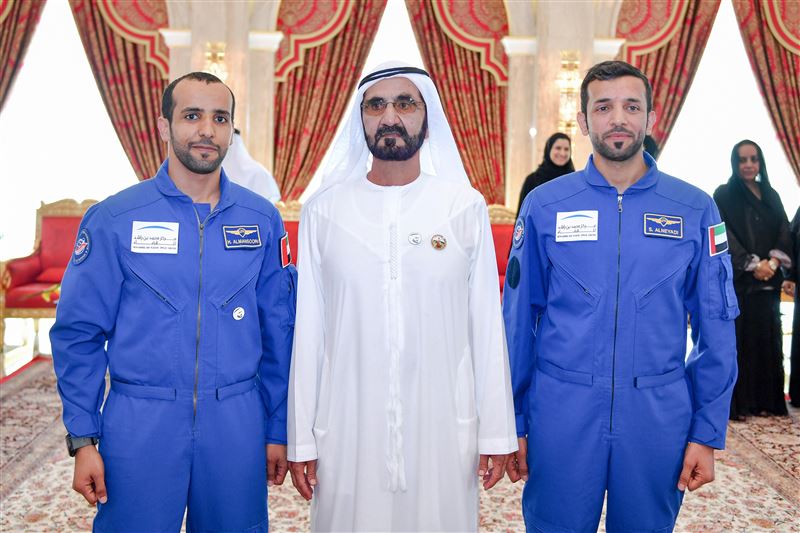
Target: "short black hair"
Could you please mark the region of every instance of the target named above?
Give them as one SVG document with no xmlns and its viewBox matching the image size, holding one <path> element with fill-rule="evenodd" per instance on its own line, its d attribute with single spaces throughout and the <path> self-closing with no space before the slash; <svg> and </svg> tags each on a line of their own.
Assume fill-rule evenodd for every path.
<svg viewBox="0 0 800 533">
<path fill-rule="evenodd" d="M 166 88 L 162 96 L 161 109 L 161 115 L 171 123 L 172 115 L 174 111 L 175 105 L 173 98 L 174 88 L 182 81 L 187 79 L 197 81 L 201 81 L 207 84 L 216 83 L 221 83 L 229 90 L 232 99 L 231 114 L 231 122 L 233 122 L 235 106 L 235 97 L 232 91 L 215 75 L 205 72 L 191 72 L 172 81 Z"/>
<path fill-rule="evenodd" d="M 588 99 L 588 86 L 590 82 L 598 80 L 603 81 L 611 80 L 626 76 L 633 76 L 643 81 L 646 91 L 646 105 L 648 114 L 652 110 L 653 104 L 652 87 L 648 79 L 639 69 L 624 61 L 613 60 L 599 63 L 591 67 L 587 73 L 581 85 L 580 98 L 581 96 L 581 111 L 585 115 L 587 111 Z"/>
</svg>

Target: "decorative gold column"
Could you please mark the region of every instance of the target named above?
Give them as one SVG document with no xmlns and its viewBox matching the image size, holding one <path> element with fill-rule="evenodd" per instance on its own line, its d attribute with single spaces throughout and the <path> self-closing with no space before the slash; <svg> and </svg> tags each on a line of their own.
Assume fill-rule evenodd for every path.
<svg viewBox="0 0 800 533">
<path fill-rule="evenodd" d="M 192 70 L 191 69 L 191 55 L 192 35 L 190 30 L 184 30 L 167 28 L 163 28 L 158 31 L 162 34 L 165 44 L 170 48 L 169 67 L 169 71 L 170 81 Z"/>
<path fill-rule="evenodd" d="M 553 133 L 558 131 L 560 92 L 556 81 L 561 67 L 561 51 L 572 51 L 580 58 L 579 71 L 581 80 L 594 62 L 594 42 L 598 24 L 604 27 L 610 17 L 607 12 L 613 9 L 615 2 L 594 2 L 589 4 L 579 0 L 564 0 L 557 2 L 538 2 L 536 11 L 537 33 L 539 40 L 539 51 L 537 59 L 536 86 L 537 91 L 536 126 L 538 132 L 534 143 L 536 161 L 540 160 L 546 139 Z M 579 132 L 572 140 L 573 153 L 572 158 L 576 168 L 583 168 L 591 151 L 591 142 Z"/>
<path fill-rule="evenodd" d="M 253 96 L 250 101 L 250 106 L 245 140 L 250 154 L 272 173 L 274 162 L 274 145 L 275 55 L 283 36 L 282 32 L 264 32 L 250 31 L 248 40 L 249 48 L 249 67 L 248 76 L 250 91 Z"/>
<path fill-rule="evenodd" d="M 594 38 L 594 63 L 614 59 L 617 55 L 621 46 L 625 43 L 625 39 L 613 38 Z"/>
<path fill-rule="evenodd" d="M 506 119 L 506 154 L 505 205 L 516 213 L 519 195 L 524 178 L 533 170 L 535 163 L 532 129 L 535 124 L 535 105 L 536 97 L 535 82 L 537 43 L 536 37 L 507 36 L 502 40 L 509 62 L 509 71 Z"/>
</svg>

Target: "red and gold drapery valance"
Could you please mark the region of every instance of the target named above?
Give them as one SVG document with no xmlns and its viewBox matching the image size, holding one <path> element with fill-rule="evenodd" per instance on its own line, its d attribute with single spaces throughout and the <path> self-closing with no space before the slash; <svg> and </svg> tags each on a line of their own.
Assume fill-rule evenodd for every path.
<svg viewBox="0 0 800 533">
<path fill-rule="evenodd" d="M 0 0 L 0 110 L 3 108 L 31 40 L 45 4 L 45 0 Z"/>
<path fill-rule="evenodd" d="M 783 48 L 796 55 L 800 56 L 800 5 L 796 2 L 773 0 L 766 0 L 761 3 L 764 18 L 775 39 L 780 43 Z"/>
<path fill-rule="evenodd" d="M 508 35 L 508 27 L 505 8 L 502 1 L 433 0 L 429 3 L 442 31 L 456 44 L 479 55 L 481 68 L 492 74 L 498 85 L 508 85 L 508 60 L 501 42 L 502 38 Z"/>
<path fill-rule="evenodd" d="M 453 131 L 459 152 L 472 185 L 481 192 L 488 204 L 503 204 L 505 196 L 505 135 L 508 61 L 500 40 L 509 33 L 504 1 L 500 0 L 405 0 L 424 63 L 439 91 L 447 118 Z"/>
<path fill-rule="evenodd" d="M 628 62 L 640 69 L 649 79 L 653 87 L 654 107 L 657 119 L 652 135 L 659 151 L 663 148 L 677 119 L 698 67 L 720 4 L 720 0 L 669 0 L 657 2 L 642 2 L 638 0 L 623 0 L 617 24 L 617 37 L 627 39 L 620 50 L 618 58 Z"/>
<path fill-rule="evenodd" d="M 676 35 L 684 19 L 691 0 L 669 0 L 661 2 L 642 2 L 638 0 L 624 0 L 618 17 L 617 30 L 617 37 L 626 39 L 620 50 L 619 55 L 621 59 L 636 66 L 637 58 L 656 51 L 664 46 Z"/>
<path fill-rule="evenodd" d="M 285 35 L 276 57 L 275 136 L 275 157 L 274 174 L 285 201 L 297 200 L 310 182 L 331 142 L 363 68 L 386 4 L 386 0 L 309 0 L 282 2 L 279 9 L 277 29 Z"/>
<path fill-rule="evenodd" d="M 800 182 L 800 3 L 793 1 L 771 0 L 734 0 L 733 4 L 748 57 L 773 125 L 798 182 Z"/>
<path fill-rule="evenodd" d="M 353 0 L 296 0 L 288 2 L 281 2 L 278 18 L 278 29 L 285 35 L 276 54 L 275 65 L 276 65 L 275 78 L 276 82 L 285 82 L 291 71 L 303 65 L 305 51 L 322 45 L 334 39 L 345 27 L 357 2 Z"/>
<path fill-rule="evenodd" d="M 168 14 L 165 0 L 94 0 L 100 12 L 111 29 L 126 41 L 143 46 L 145 61 L 155 67 L 164 79 L 169 79 L 169 49 L 158 29 L 169 27 Z"/>
<path fill-rule="evenodd" d="M 166 155 L 166 148 L 161 141 L 157 131 L 156 120 L 160 112 L 161 96 L 168 83 L 168 49 L 158 32 L 159 28 L 168 27 L 168 16 L 165 0 L 70 0 L 75 21 L 100 93 L 114 128 L 139 180 L 154 176 Z"/>
</svg>

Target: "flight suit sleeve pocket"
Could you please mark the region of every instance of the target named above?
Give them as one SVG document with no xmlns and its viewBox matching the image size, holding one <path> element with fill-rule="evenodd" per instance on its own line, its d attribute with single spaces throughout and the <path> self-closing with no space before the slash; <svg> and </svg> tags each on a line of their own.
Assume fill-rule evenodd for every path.
<svg viewBox="0 0 800 533">
<path fill-rule="evenodd" d="M 733 286 L 733 271 L 729 256 L 725 256 L 717 260 L 713 260 L 706 263 L 707 274 L 708 306 L 708 318 L 717 319 L 730 320 L 735 318 L 739 314 L 737 298 Z"/>
<path fill-rule="evenodd" d="M 296 311 L 297 289 L 297 280 L 298 274 L 296 268 L 292 265 L 288 265 L 282 272 L 286 282 L 285 286 L 287 301 L 286 307 L 287 311 L 287 327 L 294 327 L 295 323 Z"/>
</svg>

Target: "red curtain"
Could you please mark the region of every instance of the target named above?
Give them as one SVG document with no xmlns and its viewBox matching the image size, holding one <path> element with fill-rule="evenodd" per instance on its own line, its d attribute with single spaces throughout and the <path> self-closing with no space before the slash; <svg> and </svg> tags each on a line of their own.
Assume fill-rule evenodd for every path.
<svg viewBox="0 0 800 533">
<path fill-rule="evenodd" d="M 128 41 L 115 32 L 102 16 L 97 0 L 70 0 L 74 18 L 99 90 L 114 128 L 136 174 L 140 180 L 154 176 L 166 155 L 166 147 L 158 135 L 156 120 L 160 112 L 161 96 L 169 81 L 163 77 L 158 68 L 146 62 L 147 52 L 144 46 Z"/>
<path fill-rule="evenodd" d="M 21 66 L 26 52 L 40 18 L 46 0 L 0 0 L 0 63 L 2 67 L 0 75 L 0 110 L 2 110 L 9 94 L 15 78 Z"/>
<path fill-rule="evenodd" d="M 473 186 L 482 193 L 488 204 L 505 204 L 504 173 L 506 87 L 499 85 L 493 75 L 482 67 L 481 54 L 458 45 L 450 39 L 437 22 L 432 3 L 426 0 L 406 0 L 411 22 L 424 63 L 437 87 L 464 166 Z"/>
<path fill-rule="evenodd" d="M 761 93 L 763 97 L 779 139 L 797 179 L 800 183 L 800 11 L 793 1 L 780 2 L 773 0 L 733 0 L 734 8 L 746 50 Z M 789 9 L 793 5 L 793 12 Z"/>
<path fill-rule="evenodd" d="M 289 72 L 286 81 L 277 84 L 276 96 L 275 137 L 275 177 L 285 201 L 297 200 L 310 182 L 332 141 L 363 68 L 386 5 L 386 0 L 360 0 L 353 9 L 347 23 L 338 35 L 326 43 L 306 50 L 303 57 L 303 64 Z M 278 30 L 282 29 L 279 21 Z"/>
<path fill-rule="evenodd" d="M 663 149 L 679 114 L 692 83 L 710 34 L 721 0 L 688 0 L 683 18 L 675 21 L 679 26 L 676 32 L 667 43 L 649 54 L 625 56 L 625 48 L 621 53 L 621 58 L 630 62 L 648 76 L 653 88 L 654 108 L 658 117 L 652 135 L 659 152 Z M 621 9 L 619 27 L 624 20 L 629 3 L 626 2 Z M 641 6 L 631 6 L 630 9 L 640 11 Z M 618 36 L 630 38 L 619 31 Z"/>
</svg>

